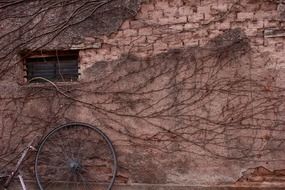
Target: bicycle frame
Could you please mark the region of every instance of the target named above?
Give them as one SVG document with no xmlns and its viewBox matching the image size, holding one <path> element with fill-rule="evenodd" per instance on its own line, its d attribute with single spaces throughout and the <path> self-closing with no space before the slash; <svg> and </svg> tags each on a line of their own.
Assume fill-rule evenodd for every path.
<svg viewBox="0 0 285 190">
<path fill-rule="evenodd" d="M 8 177 L 9 178 L 5 181 L 4 186 L 5 189 L 8 188 L 13 178 L 14 178 L 17 174 L 19 179 L 23 190 L 26 190 L 26 188 L 23 178 L 19 173 L 20 166 L 21 166 L 29 152 L 29 151 L 34 150 L 36 150 L 32 145 L 35 139 L 35 137 L 33 140 L 29 142 L 27 146 L 23 152 L 14 169 Z"/>
<path fill-rule="evenodd" d="M 97 179 L 101 180 L 98 184 L 105 190 L 111 190 L 114 183 L 117 171 L 117 157 L 112 143 L 106 134 L 96 127 L 85 123 L 73 122 L 74 123 L 63 124 L 51 130 L 45 137 L 37 136 L 30 141 L 21 153 L 15 167 L 9 175 L 5 175 L 0 178 L 1 184 L 5 190 L 9 187 L 14 177 L 19 178 L 22 190 L 27 190 L 25 183 L 20 170 L 23 163 L 26 159 L 30 151 L 36 151 L 37 153 L 35 158 L 34 169 L 36 181 L 39 189 L 44 190 L 47 186 L 52 187 L 58 185 L 58 183 L 65 184 L 65 187 L 72 187 L 78 190 L 89 188 Z M 55 170 L 62 175 L 54 175 L 53 167 L 49 167 L 55 161 L 60 161 L 61 165 Z M 53 155 L 55 159 L 45 161 L 47 154 Z M 99 146 L 103 149 L 102 155 L 97 153 Z M 86 152 L 90 155 L 85 158 L 82 154 Z M 35 149 L 33 146 L 33 142 L 38 142 Z M 98 169 L 99 177 L 93 172 Z M 91 160 L 93 163 L 92 168 L 89 168 Z M 60 168 L 66 171 L 61 174 Z M 82 131 L 82 135 L 77 133 Z M 56 154 L 51 154 L 54 150 Z M 69 179 L 66 179 L 66 175 L 68 175 Z M 39 141 L 35 138 L 40 137 Z M 71 142 L 79 142 L 74 144 Z M 107 152 L 109 154 L 103 154 Z M 46 178 L 42 176 L 48 176 Z"/>
</svg>

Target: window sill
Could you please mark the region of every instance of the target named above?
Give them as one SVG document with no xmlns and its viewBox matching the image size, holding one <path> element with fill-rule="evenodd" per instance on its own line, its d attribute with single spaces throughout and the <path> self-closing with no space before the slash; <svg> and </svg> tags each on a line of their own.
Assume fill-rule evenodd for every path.
<svg viewBox="0 0 285 190">
<path fill-rule="evenodd" d="M 47 82 L 37 83 L 28 83 L 21 85 L 21 88 L 28 88 L 26 89 L 33 88 L 45 88 L 54 87 L 52 88 L 60 87 L 58 88 L 63 87 L 76 87 L 82 84 L 78 81 L 73 81 L 75 82 L 53 82 L 53 84 Z"/>
</svg>

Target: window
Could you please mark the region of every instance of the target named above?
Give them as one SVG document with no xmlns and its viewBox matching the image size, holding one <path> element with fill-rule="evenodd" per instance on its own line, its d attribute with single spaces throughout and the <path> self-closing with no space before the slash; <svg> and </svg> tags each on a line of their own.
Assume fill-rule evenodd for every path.
<svg viewBox="0 0 285 190">
<path fill-rule="evenodd" d="M 25 65 L 26 77 L 28 81 L 36 77 L 40 77 L 56 82 L 64 82 L 77 81 L 79 76 L 78 52 L 79 51 L 48 51 L 44 52 L 40 52 L 36 52 L 30 56 L 25 59 Z M 43 82 L 43 80 L 34 80 L 30 82 Z"/>
</svg>

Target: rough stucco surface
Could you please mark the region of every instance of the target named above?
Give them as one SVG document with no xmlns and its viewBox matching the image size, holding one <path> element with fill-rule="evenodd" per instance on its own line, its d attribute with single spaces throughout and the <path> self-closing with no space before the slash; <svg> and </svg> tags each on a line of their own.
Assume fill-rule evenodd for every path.
<svg viewBox="0 0 285 190">
<path fill-rule="evenodd" d="M 73 120 L 87 122 L 97 125 L 111 137 L 118 151 L 119 165 L 118 182 L 129 184 L 167 184 L 211 186 L 229 184 L 237 187 L 250 186 L 257 187 L 266 185 L 284 187 L 285 179 L 285 162 L 284 83 L 285 52 L 284 47 L 284 31 L 285 24 L 282 18 L 282 5 L 274 1 L 261 1 L 243 0 L 239 1 L 219 0 L 195 0 L 191 1 L 179 0 L 150 0 L 144 2 L 135 17 L 124 21 L 118 30 L 107 36 L 92 33 L 89 21 L 78 28 L 78 32 L 89 30 L 75 43 L 69 45 L 80 49 L 80 84 L 62 85 L 63 90 L 80 99 L 100 106 L 107 111 L 103 114 L 89 107 L 62 97 L 50 87 L 34 87 L 17 84 L 22 82 L 22 70 L 17 68 L 19 75 L 15 80 L 8 79 L 1 81 L 1 107 L 0 124 L 1 144 L 12 144 L 2 151 L 4 155 L 16 146 L 22 146 L 19 136 L 26 141 L 34 133 L 45 133 L 57 124 Z M 266 36 L 268 30 L 279 31 L 276 36 L 274 32 Z M 11 139 L 7 138 L 7 134 L 18 134 Z M 60 42 L 56 40 L 47 49 Z"/>
</svg>

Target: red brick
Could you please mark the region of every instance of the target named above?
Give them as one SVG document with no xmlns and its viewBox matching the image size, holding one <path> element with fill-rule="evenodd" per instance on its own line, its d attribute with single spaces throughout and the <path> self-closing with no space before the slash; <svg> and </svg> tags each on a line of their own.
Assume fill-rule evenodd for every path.
<svg viewBox="0 0 285 190">
<path fill-rule="evenodd" d="M 275 20 L 277 18 L 278 14 L 278 12 L 276 11 L 266 11 L 268 12 L 262 11 L 257 11 L 259 12 L 255 12 L 254 17 L 254 18 L 259 20 L 266 19 L 271 20 L 271 19 Z"/>
<path fill-rule="evenodd" d="M 197 8 L 197 12 L 200 13 L 205 13 L 210 14 L 211 10 L 209 9 L 212 7 L 208 6 L 202 6 L 201 8 L 201 6 Z"/>
<path fill-rule="evenodd" d="M 199 22 L 203 20 L 204 20 L 204 14 L 195 14 L 191 16 L 188 16 L 188 22 Z"/>
<path fill-rule="evenodd" d="M 262 20 L 258 20 L 254 22 L 250 22 L 247 24 L 247 28 L 255 29 L 259 29 L 264 28 L 264 21 Z"/>
<path fill-rule="evenodd" d="M 201 26 L 197 23 L 187 23 L 184 25 L 184 29 L 187 30 L 194 30 L 200 27 Z"/>
<path fill-rule="evenodd" d="M 244 4 L 245 7 L 246 5 L 246 10 L 249 12 L 255 12 L 259 10 L 261 5 L 263 3 L 261 0 L 260 2 L 254 1 L 256 2 L 248 3 Z M 262 3 L 260 3 L 261 1 Z"/>
<path fill-rule="evenodd" d="M 259 8 L 263 11 L 276 11 L 277 9 L 277 3 L 273 2 L 264 2 L 261 4 L 261 8 Z"/>
<path fill-rule="evenodd" d="M 119 38 L 123 37 L 123 30 L 122 32 L 121 30 L 117 32 L 114 37 Z"/>
<path fill-rule="evenodd" d="M 257 36 L 258 35 L 258 31 L 259 30 L 255 29 L 246 28 L 245 32 L 247 36 L 252 37 Z"/>
<path fill-rule="evenodd" d="M 216 18 L 212 17 L 214 16 L 209 13 L 202 13 L 204 14 L 204 18 L 205 22 L 209 22 L 214 19 Z"/>
<path fill-rule="evenodd" d="M 172 31 L 177 31 L 175 32 L 183 31 L 183 25 L 179 24 L 181 25 L 173 25 L 169 27 Z"/>
<path fill-rule="evenodd" d="M 211 5 L 211 10 L 217 11 L 220 12 L 226 12 L 228 9 L 228 4 L 217 4 L 219 5 L 214 6 L 216 5 L 212 6 Z"/>
<path fill-rule="evenodd" d="M 225 21 L 221 23 L 217 23 L 218 25 L 217 24 L 217 29 L 224 30 L 230 29 L 231 27 L 231 23 L 226 21 Z"/>
<path fill-rule="evenodd" d="M 156 36 L 147 36 L 147 42 L 149 43 L 153 43 L 159 38 Z"/>
<path fill-rule="evenodd" d="M 184 7 L 180 7 L 178 10 L 180 16 L 188 16 L 193 14 L 193 11 L 190 6 L 182 6 Z"/>
<path fill-rule="evenodd" d="M 116 47 L 111 47 L 111 54 L 114 55 L 120 55 L 122 52 L 120 48 Z"/>
<path fill-rule="evenodd" d="M 172 41 L 168 43 L 169 48 L 179 48 L 183 47 L 183 42 L 180 40 L 175 40 L 177 41 Z"/>
<path fill-rule="evenodd" d="M 172 0 L 174 1 L 170 1 L 169 4 L 170 7 L 179 7 L 183 5 L 185 3 L 181 0 Z"/>
<path fill-rule="evenodd" d="M 146 37 L 147 36 L 140 36 L 138 37 L 133 37 L 131 38 L 131 42 L 137 44 L 143 44 L 147 42 Z"/>
<path fill-rule="evenodd" d="M 278 27 L 279 23 L 278 21 L 274 21 L 264 20 L 264 26 L 265 28 L 272 27 Z"/>
<path fill-rule="evenodd" d="M 129 29 L 130 28 L 130 24 L 128 20 L 126 20 L 126 22 L 125 20 L 121 26 L 121 29 Z"/>
<path fill-rule="evenodd" d="M 141 14 L 145 14 L 150 11 L 153 11 L 155 8 L 154 4 L 148 4 L 150 3 L 146 4 L 142 4 L 140 11 L 143 13 Z"/>
<path fill-rule="evenodd" d="M 153 48 L 154 46 L 154 51 L 159 51 L 163 50 L 163 51 L 168 49 L 168 48 L 167 44 L 160 41 L 158 41 L 154 43 Z"/>
<path fill-rule="evenodd" d="M 212 39 L 216 37 L 223 32 L 219 30 L 208 30 L 209 36 L 208 34 L 208 39 Z"/>
<path fill-rule="evenodd" d="M 254 17 L 254 13 L 252 12 L 241 12 L 237 14 L 237 18 L 239 21 L 252 20 Z"/>
<path fill-rule="evenodd" d="M 154 11 L 150 11 L 148 14 L 149 19 L 156 20 L 156 21 L 161 18 L 163 17 L 163 12 L 160 10 L 156 10 Z"/>
<path fill-rule="evenodd" d="M 179 15 L 178 8 L 176 7 L 173 7 L 169 8 L 165 10 L 164 11 L 164 16 L 171 17 L 178 17 Z"/>
<path fill-rule="evenodd" d="M 264 38 L 262 37 L 254 37 L 256 38 L 251 38 L 250 40 L 252 45 L 253 44 L 255 46 L 263 46 L 264 44 Z"/>
<path fill-rule="evenodd" d="M 187 46 L 199 46 L 199 40 L 195 39 L 184 39 L 183 42 L 184 45 Z"/>
<path fill-rule="evenodd" d="M 121 45 L 130 45 L 131 43 L 131 38 L 130 37 L 126 38 L 127 37 L 123 38 L 119 41 L 120 46 Z"/>
<path fill-rule="evenodd" d="M 140 28 L 139 31 L 139 35 L 151 35 L 153 30 L 151 27 L 147 27 L 145 28 Z"/>
<path fill-rule="evenodd" d="M 166 18 L 161 18 L 157 21 L 160 23 L 157 23 L 163 25 L 168 24 L 173 24 L 186 23 L 187 21 L 187 17 L 185 16 L 181 16 L 183 17 L 177 17 L 179 18 L 174 17 Z"/>
<path fill-rule="evenodd" d="M 107 54 L 102 54 L 99 52 L 96 53 L 96 54 L 92 56 L 92 60 L 93 59 L 97 61 L 101 61 L 105 59 L 105 55 Z"/>
<path fill-rule="evenodd" d="M 137 36 L 138 33 L 136 29 L 128 29 L 123 31 L 123 35 L 127 37 L 133 36 Z"/>
<path fill-rule="evenodd" d="M 133 51 L 138 52 L 146 52 L 152 50 L 153 50 L 153 45 L 152 44 L 148 44 L 143 46 L 138 46 L 134 48 L 133 47 Z"/>
<path fill-rule="evenodd" d="M 275 50 L 278 52 L 283 51 L 284 47 L 284 46 L 283 42 L 278 42 L 280 43 L 276 43 L 275 46 Z"/>
<path fill-rule="evenodd" d="M 145 26 L 145 23 L 140 20 L 133 20 L 135 21 L 130 21 L 130 28 L 135 29 L 140 28 Z"/>
<path fill-rule="evenodd" d="M 134 54 L 137 56 L 142 58 L 146 58 L 150 56 L 148 52 L 140 51 L 138 51 Z"/>
<path fill-rule="evenodd" d="M 158 1 L 157 3 L 156 1 L 155 8 L 156 9 L 165 10 L 169 8 L 169 4 L 168 1 Z"/>
</svg>

